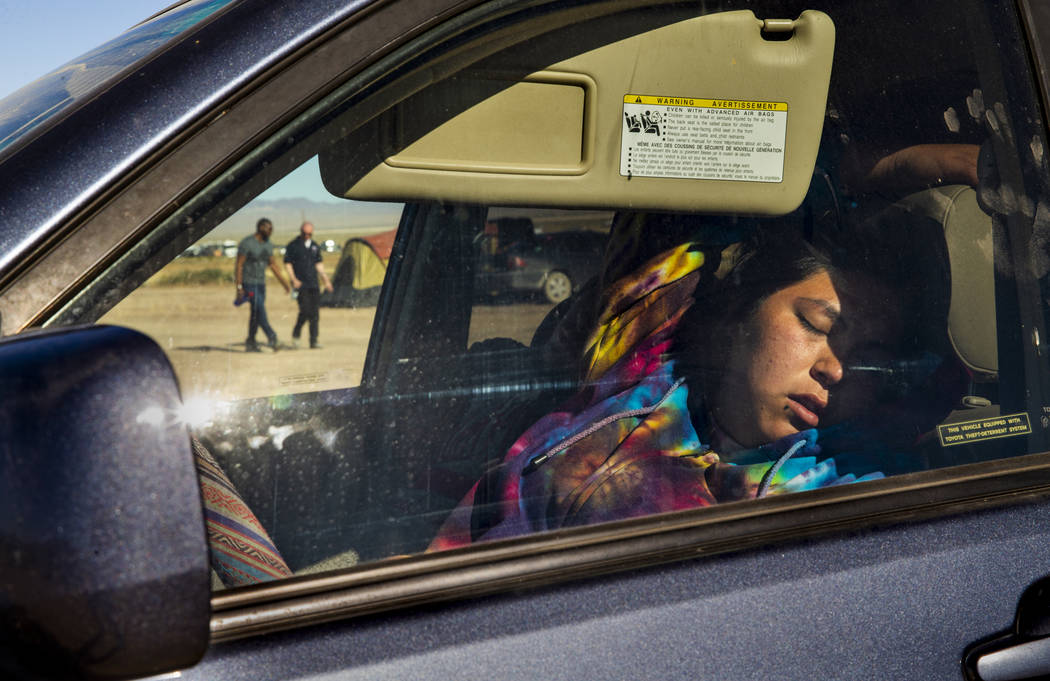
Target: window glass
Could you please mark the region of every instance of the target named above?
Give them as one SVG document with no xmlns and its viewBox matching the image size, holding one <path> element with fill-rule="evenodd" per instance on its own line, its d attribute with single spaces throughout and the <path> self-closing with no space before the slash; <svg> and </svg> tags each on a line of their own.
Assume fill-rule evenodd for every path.
<svg viewBox="0 0 1050 681">
<path fill-rule="evenodd" d="M 101 323 L 117 324 L 143 331 L 164 347 L 176 371 L 186 402 L 197 404 L 359 386 L 377 299 L 389 260 L 402 208 L 401 204 L 371 204 L 335 199 L 322 188 L 315 159 L 293 172 L 207 232 L 97 320 Z M 242 267 L 242 290 L 236 288 L 238 256 L 246 239 L 250 249 Z M 256 238 L 259 221 L 268 221 L 271 232 L 264 238 Z M 311 236 L 307 241 L 302 233 L 304 226 Z M 256 279 L 265 285 L 253 286 Z"/>
<path fill-rule="evenodd" d="M 885 2 L 770 3 L 753 9 L 758 18 L 799 17 L 804 9 L 822 10 L 836 27 L 828 103 L 816 107 L 815 159 L 799 178 L 787 126 L 805 107 L 775 98 L 714 99 L 731 93 L 669 92 L 640 65 L 629 91 L 614 90 L 613 134 L 599 138 L 606 73 L 593 51 L 735 6 L 705 3 L 516 15 L 466 36 L 464 46 L 418 50 L 436 80 L 420 90 L 412 61 L 365 94 L 351 83 L 247 157 L 169 219 L 65 310 L 57 322 L 106 320 L 142 328 L 167 349 L 187 392 L 216 401 L 193 429 L 207 473 L 254 511 L 253 535 L 267 564 L 248 571 L 221 524 L 212 528 L 216 570 L 226 585 L 583 525 L 814 490 L 1045 450 L 1050 413 L 1045 384 L 1047 260 L 1046 144 L 1013 9 L 940 1 L 919 5 Z M 299 350 L 289 347 L 301 306 L 267 273 L 267 311 L 281 345 L 246 353 L 247 308 L 233 305 L 237 246 L 264 216 L 273 220 L 275 247 L 290 247 L 302 222 L 312 221 L 323 264 L 335 290 L 321 293 L 319 351 L 300 329 Z M 748 55 L 706 54 L 707 65 L 678 54 L 696 41 L 658 41 L 678 69 L 712 69 Z M 754 44 L 805 40 L 804 31 L 762 33 L 749 18 Z M 800 206 L 772 209 L 792 182 L 801 182 Z M 313 158 L 311 187 L 299 190 L 296 159 Z M 683 210 L 694 190 L 715 207 Z M 597 194 L 579 189 L 604 172 L 609 179 Z"/>
<path fill-rule="evenodd" d="M 474 286 L 476 293 L 470 321 L 469 344 L 501 336 L 529 346 L 536 331 L 553 308 L 595 281 L 598 276 L 613 214 L 609 212 L 493 207 L 488 210 L 483 232 L 476 239 L 477 257 Z"/>
</svg>

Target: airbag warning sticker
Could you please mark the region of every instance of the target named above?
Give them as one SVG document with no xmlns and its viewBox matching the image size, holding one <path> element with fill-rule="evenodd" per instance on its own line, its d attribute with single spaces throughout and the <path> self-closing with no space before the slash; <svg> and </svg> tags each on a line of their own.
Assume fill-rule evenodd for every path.
<svg viewBox="0 0 1050 681">
<path fill-rule="evenodd" d="M 784 155 L 788 110 L 788 103 L 739 100 L 666 97 L 629 94 L 624 96 L 620 162 L 620 175 L 628 177 L 683 178 L 777 183 L 783 180 Z"/>
<path fill-rule="evenodd" d="M 991 418 L 942 425 L 938 426 L 938 434 L 943 447 L 970 443 L 1006 437 L 1027 435 L 1032 432 L 1027 412 Z"/>
</svg>

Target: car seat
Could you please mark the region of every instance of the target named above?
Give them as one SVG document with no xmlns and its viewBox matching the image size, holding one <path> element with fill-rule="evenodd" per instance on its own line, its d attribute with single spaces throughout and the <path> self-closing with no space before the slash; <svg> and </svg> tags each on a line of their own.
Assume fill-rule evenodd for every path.
<svg viewBox="0 0 1050 681">
<path fill-rule="evenodd" d="M 883 212 L 878 219 L 900 221 L 908 228 L 925 221 L 935 221 L 943 231 L 950 275 L 950 300 L 947 316 L 946 330 L 948 346 L 964 372 L 966 383 L 952 409 L 943 420 L 943 424 L 1000 416 L 998 338 L 996 309 L 993 222 L 991 217 L 981 209 L 975 188 L 963 185 L 946 185 L 917 192 L 898 201 Z M 942 448 L 935 432 L 930 430 L 925 449 L 931 467 L 962 464 L 1002 456 L 1003 447 L 985 442 Z"/>
<path fill-rule="evenodd" d="M 934 188 L 908 197 L 905 201 L 917 211 L 933 216 L 943 225 L 950 265 L 951 299 L 948 315 L 948 337 L 955 354 L 977 381 L 989 383 L 996 381 L 998 376 L 998 359 L 993 248 L 992 218 L 980 209 L 975 190 L 970 186 L 953 185 Z M 981 406 L 981 400 L 969 400 L 963 405 L 973 409 Z"/>
</svg>

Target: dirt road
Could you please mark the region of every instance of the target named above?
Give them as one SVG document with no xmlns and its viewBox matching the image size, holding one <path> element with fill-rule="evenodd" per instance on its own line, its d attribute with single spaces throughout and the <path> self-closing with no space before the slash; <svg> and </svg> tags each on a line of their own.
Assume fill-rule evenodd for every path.
<svg viewBox="0 0 1050 681">
<path fill-rule="evenodd" d="M 297 350 L 291 346 L 291 331 L 299 311 L 296 303 L 276 285 L 267 286 L 267 313 L 282 343 L 276 353 L 265 347 L 262 353 L 245 353 L 244 345 L 248 320 L 248 305 L 234 307 L 232 286 L 145 286 L 139 289 L 102 318 L 99 322 L 117 324 L 143 331 L 164 348 L 179 377 L 184 399 L 200 398 L 222 400 L 275 395 L 354 386 L 359 384 L 376 308 L 344 309 L 322 307 L 320 322 L 320 350 L 312 350 L 303 342 Z M 550 306 L 536 303 L 522 303 L 474 306 L 470 342 L 491 337 L 511 337 L 526 343 Z"/>
</svg>

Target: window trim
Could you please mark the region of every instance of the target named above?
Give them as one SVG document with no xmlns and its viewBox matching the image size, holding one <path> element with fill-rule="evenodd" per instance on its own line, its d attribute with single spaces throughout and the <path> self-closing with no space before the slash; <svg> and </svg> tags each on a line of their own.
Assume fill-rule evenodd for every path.
<svg viewBox="0 0 1050 681">
<path fill-rule="evenodd" d="M 444 552 L 389 559 L 326 575 L 299 577 L 212 595 L 211 642 L 216 643 L 348 618 L 526 588 L 534 588 L 615 572 L 846 533 L 1007 506 L 1050 501 L 1050 452 L 903 475 L 875 481 L 573 529 L 482 544 Z"/>
</svg>

